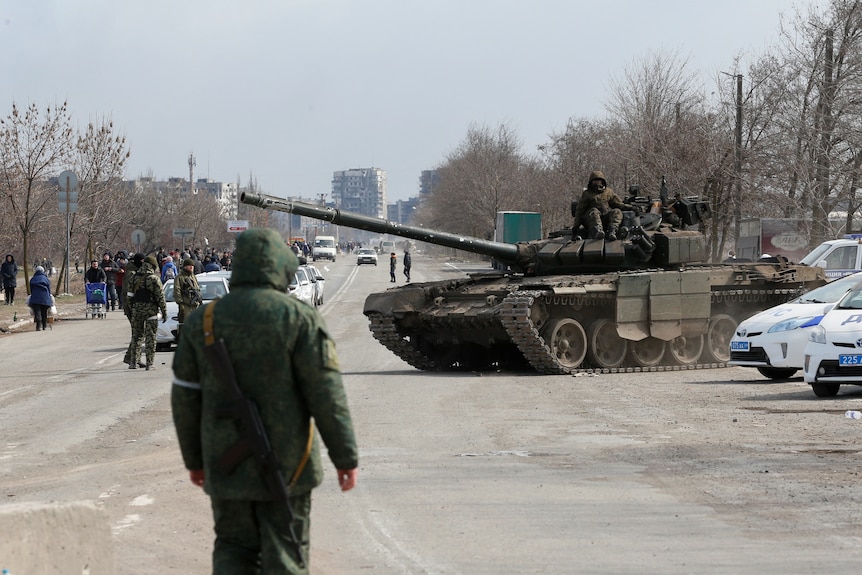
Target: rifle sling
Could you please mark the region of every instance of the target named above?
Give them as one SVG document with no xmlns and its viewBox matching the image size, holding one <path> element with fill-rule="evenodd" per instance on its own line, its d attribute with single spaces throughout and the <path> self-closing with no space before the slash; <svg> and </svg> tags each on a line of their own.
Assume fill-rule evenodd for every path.
<svg viewBox="0 0 862 575">
<path fill-rule="evenodd" d="M 203 329 L 205 340 L 205 345 L 209 346 L 215 344 L 214 325 L 214 309 L 218 300 L 215 300 L 204 306 Z M 289 487 L 294 487 L 310 458 L 313 445 L 314 429 L 314 421 L 310 418 L 307 444 L 299 465 L 293 474 L 289 483 Z M 238 454 L 234 449 L 235 446 L 228 450 L 220 459 L 220 463 L 228 465 L 233 469 L 241 460 L 235 459 Z M 251 453 L 245 449 L 242 450 L 246 453 L 246 457 Z"/>
</svg>

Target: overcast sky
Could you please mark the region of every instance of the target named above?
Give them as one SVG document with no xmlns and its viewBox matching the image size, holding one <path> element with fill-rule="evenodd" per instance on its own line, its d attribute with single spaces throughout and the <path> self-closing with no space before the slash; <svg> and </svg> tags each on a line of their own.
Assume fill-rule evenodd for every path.
<svg viewBox="0 0 862 575">
<path fill-rule="evenodd" d="M 388 202 L 418 194 L 419 172 L 436 167 L 463 140 L 471 124 L 495 128 L 504 121 L 519 134 L 529 153 L 573 117 L 602 118 L 610 81 L 649 53 L 677 54 L 709 85 L 718 70 L 731 72 L 735 55 L 760 53 L 777 40 L 781 12 L 790 18 L 799 0 L 122 0 L 0 0 L 2 67 L 0 74 L 0 118 L 9 115 L 13 103 L 43 107 L 66 100 L 77 124 L 109 116 L 132 150 L 125 176 L 188 177 L 188 154 L 196 155 L 195 178 L 246 182 L 253 173 L 266 194 L 311 197 L 328 194 L 333 171 L 372 166 L 388 171 Z"/>
</svg>

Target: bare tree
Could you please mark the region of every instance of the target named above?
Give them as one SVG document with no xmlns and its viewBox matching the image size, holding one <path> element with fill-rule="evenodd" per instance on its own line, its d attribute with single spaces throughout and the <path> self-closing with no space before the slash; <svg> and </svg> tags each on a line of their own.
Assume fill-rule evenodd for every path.
<svg viewBox="0 0 862 575">
<path fill-rule="evenodd" d="M 25 281 L 29 295 L 29 252 L 31 236 L 39 230 L 42 223 L 57 211 L 57 199 L 56 188 L 48 184 L 48 177 L 57 174 L 60 168 L 67 164 L 73 140 L 73 132 L 66 102 L 58 106 L 47 106 L 42 112 L 34 103 L 22 111 L 13 103 L 11 114 L 0 121 L 0 189 L 5 197 L 16 227 L 21 235 Z"/>
<path fill-rule="evenodd" d="M 437 170 L 440 179 L 430 199 L 420 210 L 419 221 L 431 227 L 490 239 L 495 225 L 496 212 L 518 204 L 525 187 L 522 170 L 524 162 L 519 138 L 509 126 L 501 124 L 495 131 L 487 127 L 471 126 L 464 140 Z"/>
<path fill-rule="evenodd" d="M 122 183 L 125 163 L 129 156 L 125 137 L 114 134 L 114 126 L 110 118 L 104 118 L 96 123 L 90 122 L 84 132 L 77 135 L 73 168 L 78 177 L 79 203 L 77 212 L 72 216 L 70 229 L 73 236 L 80 235 L 86 247 L 87 259 L 95 258 L 97 246 L 112 248 L 121 242 L 120 234 L 126 231 L 123 224 L 128 204 L 126 196 L 127 189 Z"/>
</svg>

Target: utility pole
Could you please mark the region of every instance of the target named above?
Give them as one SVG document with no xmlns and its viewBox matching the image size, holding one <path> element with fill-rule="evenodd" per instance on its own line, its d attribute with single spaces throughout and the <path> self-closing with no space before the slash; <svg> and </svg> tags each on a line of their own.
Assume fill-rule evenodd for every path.
<svg viewBox="0 0 862 575">
<path fill-rule="evenodd" d="M 190 196 L 194 194 L 194 186 L 193 171 L 196 164 L 196 161 L 193 153 L 190 153 L 188 158 L 189 172 L 189 194 Z"/>
<path fill-rule="evenodd" d="M 741 190 L 742 170 L 742 120 L 743 113 L 742 84 L 743 78 L 742 74 L 736 74 L 736 118 L 735 141 L 735 178 L 734 217 L 735 223 L 734 230 L 734 249 L 738 249 L 738 243 L 740 231 L 741 209 L 742 194 Z"/>
</svg>

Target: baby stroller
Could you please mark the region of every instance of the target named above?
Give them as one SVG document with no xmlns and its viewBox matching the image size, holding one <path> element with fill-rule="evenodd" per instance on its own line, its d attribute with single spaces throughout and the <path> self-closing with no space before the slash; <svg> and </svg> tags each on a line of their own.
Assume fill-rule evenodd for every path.
<svg viewBox="0 0 862 575">
<path fill-rule="evenodd" d="M 85 311 L 85 320 L 89 314 L 90 319 L 97 317 L 102 318 L 106 318 L 106 283 L 101 282 L 99 283 L 93 283 L 85 284 L 86 299 L 87 307 Z"/>
</svg>

